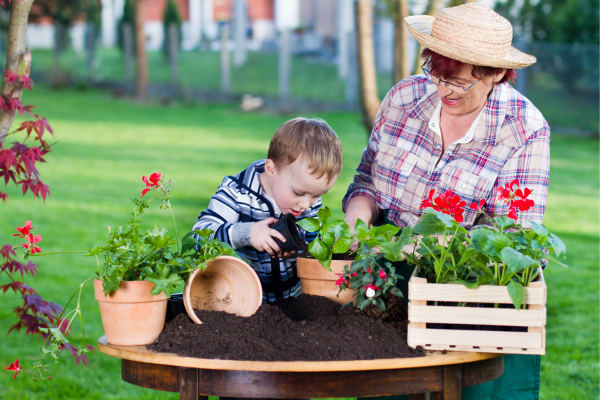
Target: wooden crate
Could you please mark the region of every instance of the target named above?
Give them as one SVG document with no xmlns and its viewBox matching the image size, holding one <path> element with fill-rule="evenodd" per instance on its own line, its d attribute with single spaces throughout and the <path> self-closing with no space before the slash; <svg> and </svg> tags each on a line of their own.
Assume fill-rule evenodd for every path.
<svg viewBox="0 0 600 400">
<path fill-rule="evenodd" d="M 427 279 L 416 277 L 416 269 L 409 282 L 408 331 L 408 345 L 414 348 L 420 346 L 427 350 L 438 350 L 541 355 L 545 354 L 545 336 L 547 287 L 541 270 L 538 280 L 526 287 L 523 304 L 527 304 L 527 309 L 517 310 L 513 308 L 484 308 L 434 305 L 433 302 L 457 302 L 501 304 L 512 304 L 506 287 L 485 285 L 470 290 L 461 284 L 437 284 L 427 283 Z M 481 326 L 501 326 L 526 327 L 528 332 L 495 331 L 481 330 Z M 472 325 L 474 329 L 440 329 L 428 327 L 426 323 Z"/>
</svg>

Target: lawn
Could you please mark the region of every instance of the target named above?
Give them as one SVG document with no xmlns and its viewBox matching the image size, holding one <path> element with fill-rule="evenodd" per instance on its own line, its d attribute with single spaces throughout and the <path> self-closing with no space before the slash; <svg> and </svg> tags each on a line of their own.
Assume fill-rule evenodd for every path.
<svg viewBox="0 0 600 400">
<path fill-rule="evenodd" d="M 244 114 L 232 106 L 201 106 L 175 103 L 165 107 L 151 103 L 143 104 L 114 99 L 104 92 L 49 91 L 45 86 L 25 95 L 24 103 L 36 105 L 39 113 L 48 118 L 59 140 L 41 171 L 53 194 L 45 203 L 28 195 L 24 198 L 12 187 L 8 188 L 9 200 L 0 206 L 0 244 L 20 242 L 11 236 L 28 219 L 43 238 L 40 244 L 44 252 L 63 250 L 86 250 L 103 242 L 109 226 L 116 227 L 126 222 L 132 209 L 129 199 L 138 196 L 143 186 L 140 176 L 159 171 L 173 181 L 172 204 L 180 233 L 192 225 L 224 176 L 237 173 L 254 160 L 265 157 L 269 141 L 275 130 L 288 116 Z M 542 358 L 542 400 L 598 398 L 598 347 L 599 179 L 598 140 L 552 136 L 551 185 L 545 224 L 567 243 L 569 271 L 552 264 L 546 271 L 548 287 L 547 355 Z M 0 373 L 0 398 L 13 399 L 177 399 L 178 395 L 144 389 L 121 382 L 119 360 L 94 352 L 87 368 L 79 367 L 65 354 L 60 364 L 49 364 L 53 381 L 32 382 L 25 374 L 13 381 L 9 372 Z M 95 261 L 76 255 L 58 255 L 37 258 L 40 276 L 26 281 L 48 300 L 63 304 L 77 284 L 94 273 Z M 341 138 L 344 148 L 344 168 L 335 186 L 324 198 L 324 203 L 334 210 L 336 217 L 342 217 L 340 200 L 351 180 L 367 138 L 360 123 L 360 116 L 352 112 L 311 115 L 326 119 Z M 0 361 L 5 367 L 17 358 L 26 366 L 38 358 L 40 341 L 11 332 L 0 344 Z M 103 334 L 97 305 L 90 287 L 83 295 L 86 335 L 93 341 Z M 0 326 L 4 332 L 15 322 L 13 310 L 18 304 L 14 295 L 6 293 L 0 303 Z M 170 214 L 156 206 L 145 215 L 146 226 L 157 224 L 171 230 Z M 1 277 L 0 284 L 6 283 L 6 277 Z"/>
<path fill-rule="evenodd" d="M 565 89 L 546 75 L 537 80 L 531 79 L 527 95 L 546 117 L 550 125 L 565 128 L 575 128 L 587 131 L 599 132 L 599 113 L 598 88 L 591 88 L 589 92 L 580 93 Z M 331 63 L 293 56 L 291 66 L 291 96 L 295 98 L 345 104 L 345 82 L 338 78 L 337 66 Z M 274 53 L 263 53 L 249 52 L 247 63 L 241 67 L 231 69 L 231 91 L 239 95 L 248 93 L 257 96 L 278 96 L 278 55 Z M 220 56 L 218 52 L 200 51 L 180 52 L 179 65 L 179 82 L 185 88 L 193 87 L 216 91 L 220 90 Z M 118 48 L 99 48 L 95 59 L 93 77 L 97 80 L 123 81 L 125 76 L 123 58 Z M 70 50 L 62 54 L 61 66 L 74 81 L 87 79 L 86 60 L 86 53 Z M 156 83 L 170 83 L 170 74 L 168 63 L 161 51 L 148 51 L 149 81 Z M 33 53 L 34 60 L 32 69 L 36 73 L 49 74 L 53 68 L 52 50 L 35 49 Z M 379 73 L 378 78 L 379 95 L 381 99 L 394 83 L 390 73 Z"/>
</svg>

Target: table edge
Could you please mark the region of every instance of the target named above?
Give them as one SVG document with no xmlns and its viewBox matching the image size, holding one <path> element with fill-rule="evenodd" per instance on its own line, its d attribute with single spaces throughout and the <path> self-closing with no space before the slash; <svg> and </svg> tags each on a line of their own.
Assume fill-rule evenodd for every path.
<svg viewBox="0 0 600 400">
<path fill-rule="evenodd" d="M 225 360 L 184 357 L 175 354 L 154 352 L 149 350 L 144 346 L 120 346 L 108 344 L 104 335 L 98 339 L 98 348 L 102 353 L 121 359 L 148 363 L 191 368 L 221 370 L 270 372 L 304 372 L 357 371 L 399 369 L 442 366 L 475 362 L 503 356 L 503 354 L 493 353 L 461 352 L 430 352 L 424 357 L 386 359 L 368 360 L 336 361 L 253 361 Z"/>
</svg>

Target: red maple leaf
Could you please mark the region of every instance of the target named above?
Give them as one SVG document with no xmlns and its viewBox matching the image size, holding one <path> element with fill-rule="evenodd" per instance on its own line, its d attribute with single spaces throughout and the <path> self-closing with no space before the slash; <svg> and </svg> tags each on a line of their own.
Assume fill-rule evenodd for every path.
<svg viewBox="0 0 600 400">
<path fill-rule="evenodd" d="M 7 244 L 0 248 L 0 256 L 1 254 L 3 258 L 8 260 L 11 259 L 11 254 L 14 256 L 16 256 L 16 254 L 13 248 L 14 247 L 9 244 Z"/>
<path fill-rule="evenodd" d="M 46 195 L 47 196 L 51 195 L 50 194 L 49 188 L 47 185 L 40 181 L 38 181 L 38 182 L 33 189 L 34 197 L 38 197 L 41 195 L 42 198 L 45 204 Z"/>
</svg>

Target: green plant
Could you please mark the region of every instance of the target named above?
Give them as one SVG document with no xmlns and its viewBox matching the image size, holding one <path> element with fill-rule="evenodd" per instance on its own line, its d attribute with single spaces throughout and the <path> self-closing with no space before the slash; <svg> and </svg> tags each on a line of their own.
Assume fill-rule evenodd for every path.
<svg viewBox="0 0 600 400">
<path fill-rule="evenodd" d="M 110 228 L 106 245 L 94 247 L 88 251 L 66 251 L 43 253 L 38 245 L 42 240 L 41 235 L 33 233 L 32 221 L 27 221 L 23 227 L 16 228 L 18 233 L 14 235 L 26 240 L 20 245 L 25 251 L 23 259 L 27 260 L 31 257 L 68 253 L 82 253 L 89 257 L 96 257 L 98 267 L 95 278 L 102 280 L 105 295 L 118 290 L 122 281 L 147 281 L 155 284 L 150 294 L 157 295 L 162 292 L 169 297 L 177 286 L 183 285 L 190 273 L 198 268 L 205 269 L 207 262 L 221 255 L 239 256 L 231 246 L 210 237 L 213 231 L 209 230 L 195 230 L 184 235 L 180 248 L 177 236 L 177 230 L 170 202 L 171 183 L 166 184 L 158 172 L 142 178 L 147 187 L 142 192 L 142 197 L 151 190 L 158 195 L 147 201 L 135 198 L 132 200 L 136 207 L 129 222 L 115 230 Z M 33 373 L 37 372 L 42 379 L 53 379 L 45 375 L 48 371 L 44 361 L 47 356 L 58 363 L 61 350 L 67 348 L 76 354 L 78 361 L 88 362 L 85 354 L 94 348 L 85 344 L 85 330 L 83 325 L 81 301 L 82 290 L 88 282 L 94 278 L 88 278 L 78 286 L 62 311 L 59 306 L 46 302 L 39 296 L 33 298 L 32 293 L 22 295 L 26 300 L 30 298 L 37 303 L 36 309 L 49 309 L 41 314 L 49 319 L 24 323 L 28 332 L 40 331 L 45 340 L 45 344 L 41 349 L 43 357 L 32 365 L 30 374 L 34 380 Z M 142 214 L 156 198 L 160 199 L 160 208 L 170 210 L 173 220 L 176 239 L 167 235 L 167 230 L 156 225 L 150 230 L 142 231 Z M 72 331 L 71 327 L 77 316 L 81 322 L 82 332 L 82 345 L 73 345 L 68 338 Z M 23 272 L 30 272 L 31 264 L 13 263 L 9 273 L 17 266 Z M 14 378 L 23 369 L 16 360 L 8 369 L 15 372 Z M 14 255 L 14 251 L 18 246 L 2 248 L 3 253 Z M 16 291 L 26 287 L 13 280 L 14 285 L 7 285 Z M 76 296 L 76 306 L 69 311 L 69 306 Z M 12 327 L 18 330 L 23 326 L 22 322 Z M 26 314 L 26 308 L 21 310 L 22 315 Z M 105 257 L 101 264 L 99 257 Z M 176 245 L 177 251 L 171 248 Z"/>
<path fill-rule="evenodd" d="M 520 310 L 524 296 L 524 288 L 539 275 L 539 270 L 545 263 L 546 258 L 566 267 L 557 258 L 566 256 L 566 249 L 564 243 L 542 225 L 531 221 L 526 221 L 532 229 L 525 229 L 517 223 L 519 212 L 529 210 L 535 203 L 527 198 L 532 191 L 526 188 L 520 189 L 518 179 L 499 189 L 499 200 L 509 204 L 507 215 L 493 216 L 487 215 L 484 209 L 485 200 L 475 203 L 469 206 L 484 215 L 484 224 L 470 231 L 459 225 L 466 204 L 459 196 L 447 191 L 434 199 L 434 189 L 430 192 L 429 197 L 423 202 L 424 214 L 412 231 L 415 251 L 406 255 L 409 264 L 419 266 L 419 275 L 437 283 L 460 283 L 469 288 L 475 288 L 484 284 L 506 286 L 515 307 Z M 402 231 L 411 231 L 409 227 Z"/>
<path fill-rule="evenodd" d="M 350 267 L 345 266 L 343 273 L 338 274 L 339 278 L 336 284 L 340 286 L 340 291 L 351 288 L 356 290 L 358 308 L 363 309 L 369 305 L 378 307 L 382 310 L 386 309 L 385 299 L 389 298 L 390 294 L 401 297 L 402 293 L 396 287 L 398 278 L 404 278 L 395 274 L 395 269 L 391 262 L 403 260 L 402 247 L 410 241 L 410 235 L 403 233 L 398 237 L 394 237 L 400 229 L 390 224 L 374 227 L 368 227 L 361 219 L 357 220 L 353 234 L 346 222 L 340 220 L 329 222 L 332 214 L 328 207 L 323 207 L 318 213 L 318 218 L 305 218 L 297 223 L 309 232 L 318 232 L 317 237 L 309 244 L 309 253 L 314 257 L 329 271 L 333 254 L 341 254 L 348 253 L 353 243 L 357 241 L 357 250 L 350 254 L 355 254 L 355 258 Z"/>
</svg>

